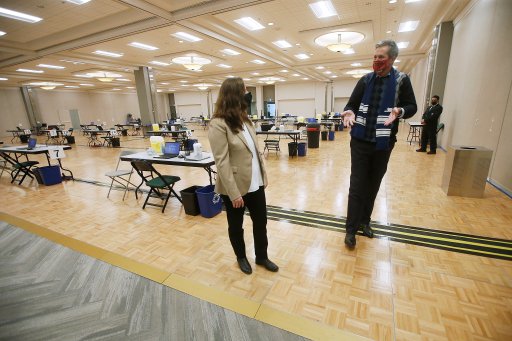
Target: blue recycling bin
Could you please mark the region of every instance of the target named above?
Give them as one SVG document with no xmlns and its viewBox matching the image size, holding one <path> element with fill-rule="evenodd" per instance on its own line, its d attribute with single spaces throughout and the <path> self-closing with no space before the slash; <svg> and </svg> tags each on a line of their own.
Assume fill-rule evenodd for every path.
<svg viewBox="0 0 512 341">
<path fill-rule="evenodd" d="M 39 173 L 43 184 L 47 186 L 61 183 L 62 181 L 62 177 L 60 171 L 60 166 L 56 165 L 52 166 L 47 166 L 36 168 Z"/>
<path fill-rule="evenodd" d="M 222 208 L 222 201 L 219 195 L 214 192 L 214 185 L 208 185 L 203 187 L 196 190 L 197 200 L 198 200 L 199 208 L 201 216 L 206 218 L 210 218 L 215 216 L 221 212 Z"/>
<path fill-rule="evenodd" d="M 335 137 L 335 131 L 329 131 L 328 133 L 328 137 L 329 141 L 333 141 Z"/>
<path fill-rule="evenodd" d="M 306 156 L 307 150 L 307 146 L 306 142 L 299 142 L 298 145 L 298 155 L 299 157 Z"/>
</svg>

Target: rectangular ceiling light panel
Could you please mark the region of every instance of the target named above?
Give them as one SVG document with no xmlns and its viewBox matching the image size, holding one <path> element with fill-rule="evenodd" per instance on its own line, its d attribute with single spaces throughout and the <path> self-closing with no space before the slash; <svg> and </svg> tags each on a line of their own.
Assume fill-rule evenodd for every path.
<svg viewBox="0 0 512 341">
<path fill-rule="evenodd" d="M 254 19 L 250 17 L 244 17 L 239 19 L 233 20 L 237 23 L 247 29 L 251 31 L 260 30 L 266 28 Z"/>
<path fill-rule="evenodd" d="M 0 16 L 2 16 L 13 19 L 31 23 L 35 23 L 40 21 L 43 19 L 38 17 L 27 14 L 20 12 L 15 11 L 0 7 Z"/>
<path fill-rule="evenodd" d="M 203 40 L 200 38 L 185 32 L 177 32 L 171 35 L 175 36 L 177 38 L 185 40 L 191 42 L 197 42 Z"/>
<path fill-rule="evenodd" d="M 319 1 L 308 5 L 312 8 L 311 9 L 317 18 L 325 18 L 337 15 L 338 14 L 336 10 L 332 4 L 331 1 Z"/>
</svg>

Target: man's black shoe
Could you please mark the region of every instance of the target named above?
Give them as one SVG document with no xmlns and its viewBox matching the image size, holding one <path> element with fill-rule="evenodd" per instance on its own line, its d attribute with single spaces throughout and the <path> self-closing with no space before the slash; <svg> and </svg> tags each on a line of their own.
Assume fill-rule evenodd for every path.
<svg viewBox="0 0 512 341">
<path fill-rule="evenodd" d="M 348 248 L 353 249 L 356 245 L 356 238 L 354 234 L 351 234 L 347 233 L 345 237 L 344 243 Z"/>
<path fill-rule="evenodd" d="M 436 154 L 436 151 L 430 151 L 428 152 L 426 153 L 428 154 Z"/>
<path fill-rule="evenodd" d="M 246 274 L 250 274 L 252 273 L 252 269 L 250 264 L 247 259 L 248 258 L 237 258 L 237 261 L 241 271 Z"/>
<path fill-rule="evenodd" d="M 372 229 L 369 225 L 363 225 L 362 228 L 363 235 L 369 238 L 373 238 L 374 237 L 374 233 Z"/>
<path fill-rule="evenodd" d="M 417 149 L 416 152 L 426 152 L 426 149 L 425 149 L 419 148 L 421 149 Z"/>
<path fill-rule="evenodd" d="M 274 263 L 268 259 L 264 259 L 266 260 L 256 260 L 256 264 L 264 266 L 266 269 L 267 270 L 273 272 L 277 272 L 279 269 L 279 267 Z"/>
</svg>

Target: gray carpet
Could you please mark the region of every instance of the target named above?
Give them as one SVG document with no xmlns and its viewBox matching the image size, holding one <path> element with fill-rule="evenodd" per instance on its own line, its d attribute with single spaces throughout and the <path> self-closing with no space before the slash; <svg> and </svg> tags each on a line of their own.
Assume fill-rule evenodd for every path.
<svg viewBox="0 0 512 341">
<path fill-rule="evenodd" d="M 235 340 L 306 340 L 301 337 L 217 306 L 64 247 L 0 221 L 0 340 Z"/>
</svg>

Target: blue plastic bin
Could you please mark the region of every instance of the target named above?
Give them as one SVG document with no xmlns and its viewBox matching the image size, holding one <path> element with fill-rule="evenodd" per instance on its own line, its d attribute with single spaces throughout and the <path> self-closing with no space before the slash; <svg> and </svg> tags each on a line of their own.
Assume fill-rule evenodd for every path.
<svg viewBox="0 0 512 341">
<path fill-rule="evenodd" d="M 47 166 L 36 168 L 39 173 L 41 177 L 43 184 L 47 186 L 57 184 L 62 182 L 62 177 L 60 172 L 60 168 L 57 164 L 53 166 Z"/>
<path fill-rule="evenodd" d="M 307 150 L 307 146 L 306 142 L 299 142 L 298 145 L 298 155 L 299 157 L 306 156 Z"/>
<path fill-rule="evenodd" d="M 335 131 L 329 131 L 328 133 L 328 137 L 330 141 L 333 141 L 335 137 Z"/>
<path fill-rule="evenodd" d="M 213 217 L 221 212 L 222 208 L 222 201 L 219 195 L 214 192 L 214 185 L 208 185 L 196 190 L 197 200 L 198 200 L 199 208 L 201 216 L 206 217 L 204 218 L 209 218 Z"/>
</svg>

